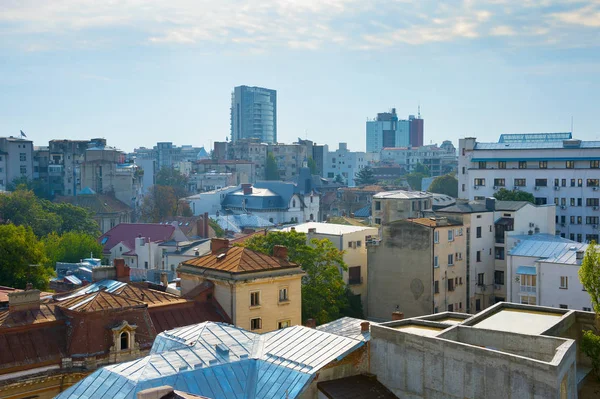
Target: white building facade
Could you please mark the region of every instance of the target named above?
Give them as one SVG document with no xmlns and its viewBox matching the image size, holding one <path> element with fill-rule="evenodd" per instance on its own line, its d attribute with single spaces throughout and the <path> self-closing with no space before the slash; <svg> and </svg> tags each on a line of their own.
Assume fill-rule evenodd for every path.
<svg viewBox="0 0 600 399">
<path fill-rule="evenodd" d="M 365 152 L 357 152 L 349 151 L 347 147 L 347 143 L 339 143 L 339 146 L 337 150 L 328 153 L 327 159 L 324 163 L 324 167 L 325 177 L 330 178 L 334 178 L 338 175 L 341 175 L 346 184 L 351 187 L 355 186 L 355 177 L 358 172 L 369 164 Z"/>
<path fill-rule="evenodd" d="M 537 205 L 553 204 L 557 207 L 555 217 L 556 231 L 561 237 L 580 242 L 598 241 L 600 220 L 600 141 L 585 141 L 570 139 L 570 133 L 547 134 L 503 135 L 516 137 L 504 137 L 497 143 L 480 143 L 474 138 L 461 139 L 459 143 L 459 197 L 469 199 L 482 199 L 491 196 L 500 189 L 525 191 L 533 194 Z"/>
<path fill-rule="evenodd" d="M 25 177 L 29 180 L 33 179 L 33 141 L 20 138 L 9 137 L 7 138 L 0 138 L 0 190 L 6 190 L 7 185 L 19 178 Z"/>
</svg>

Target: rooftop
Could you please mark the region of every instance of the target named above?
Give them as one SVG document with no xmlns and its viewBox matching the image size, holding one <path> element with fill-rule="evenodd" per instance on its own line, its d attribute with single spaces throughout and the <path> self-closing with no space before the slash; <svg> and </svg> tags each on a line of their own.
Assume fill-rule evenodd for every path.
<svg viewBox="0 0 600 399">
<path fill-rule="evenodd" d="M 380 399 L 395 399 L 398 397 L 377 380 L 375 375 L 366 375 L 359 375 L 321 382 L 318 383 L 318 389 L 327 399 L 361 399 L 365 398 Z"/>
<path fill-rule="evenodd" d="M 439 209 L 438 212 L 447 213 L 472 213 L 489 212 L 493 211 L 486 209 L 485 202 L 481 201 L 467 201 L 469 202 L 461 201 L 457 201 L 455 204 L 450 206 Z"/>
<path fill-rule="evenodd" d="M 528 205 L 535 206 L 537 206 L 527 201 L 500 201 L 496 200 L 495 203 L 495 210 L 498 211 L 516 211 Z M 551 205 L 554 206 L 554 204 Z"/>
<path fill-rule="evenodd" d="M 86 208 L 95 213 L 111 213 L 128 212 L 132 211 L 132 208 L 112 196 L 99 194 L 80 194 L 76 196 L 65 196 L 56 198 L 54 202 L 63 203 L 68 203 Z"/>
<path fill-rule="evenodd" d="M 292 227 L 287 227 L 280 230 L 283 231 L 288 232 L 294 229 L 298 232 L 303 233 L 308 233 L 310 229 L 316 229 L 316 234 L 336 235 L 340 235 L 364 231 L 366 232 L 369 231 L 376 230 L 375 228 L 366 226 L 347 225 L 339 224 L 328 223 L 314 222 L 309 222 L 301 224 Z"/>
<path fill-rule="evenodd" d="M 407 221 L 429 227 L 437 227 L 458 226 L 462 226 L 462 223 L 450 220 L 446 218 L 434 217 L 424 218 L 407 219 Z"/>
<path fill-rule="evenodd" d="M 373 198 L 378 199 L 420 199 L 431 198 L 432 194 L 427 192 L 419 191 L 396 190 L 396 191 L 381 192 L 374 195 Z"/>
<path fill-rule="evenodd" d="M 498 143 L 508 143 L 541 142 L 545 142 L 560 141 L 568 139 L 572 139 L 572 132 L 562 132 L 560 133 L 530 133 L 508 134 L 501 134 Z"/>
<path fill-rule="evenodd" d="M 577 261 L 576 256 L 578 251 L 586 251 L 588 245 L 557 236 L 548 234 L 535 234 L 533 235 L 511 235 L 510 238 L 516 239 L 516 244 L 509 252 L 510 255 L 516 256 L 535 257 L 543 259 L 544 262 L 576 265 Z"/>
<path fill-rule="evenodd" d="M 115 246 L 122 242 L 131 250 L 135 250 L 135 238 L 139 237 L 143 237 L 152 242 L 161 242 L 170 240 L 175 231 L 175 227 L 171 225 L 152 223 L 120 223 L 102 235 L 98 240 L 104 247 L 104 252 L 109 251 Z"/>
<path fill-rule="evenodd" d="M 600 141 L 581 141 L 580 145 L 576 146 L 565 146 L 563 142 L 571 140 L 561 140 L 557 141 L 517 141 L 494 143 L 489 143 L 477 142 L 473 150 L 517 150 L 540 149 L 567 149 L 577 151 L 581 149 L 596 149 L 600 148 Z"/>
</svg>

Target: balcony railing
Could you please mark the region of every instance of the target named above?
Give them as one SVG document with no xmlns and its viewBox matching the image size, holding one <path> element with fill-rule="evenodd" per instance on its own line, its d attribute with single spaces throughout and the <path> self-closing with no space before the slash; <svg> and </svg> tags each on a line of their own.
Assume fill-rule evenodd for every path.
<svg viewBox="0 0 600 399">
<path fill-rule="evenodd" d="M 520 292 L 525 293 L 535 293 L 536 291 L 536 286 L 520 286 Z"/>
<path fill-rule="evenodd" d="M 501 244 L 505 243 L 505 239 L 504 236 L 496 236 L 495 238 L 495 242 Z"/>
<path fill-rule="evenodd" d="M 363 283 L 363 277 L 361 277 L 359 278 L 349 279 L 348 284 L 349 285 L 359 285 Z"/>
</svg>

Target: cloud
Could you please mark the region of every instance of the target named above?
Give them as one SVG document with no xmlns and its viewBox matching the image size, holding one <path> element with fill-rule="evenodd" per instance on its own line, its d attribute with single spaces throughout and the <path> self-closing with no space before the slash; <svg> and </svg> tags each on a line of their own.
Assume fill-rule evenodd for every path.
<svg viewBox="0 0 600 399">
<path fill-rule="evenodd" d="M 362 50 L 394 48 L 435 43 L 471 42 L 491 37 L 499 39 L 495 45 L 516 46 L 530 45 L 565 46 L 578 45 L 595 46 L 589 34 L 600 34 L 600 0 L 542 0 L 489 0 L 485 1 L 383 0 L 146 0 L 2 0 L 0 4 L 0 34 L 11 39 L 4 42 L 18 43 L 20 38 L 30 49 L 45 48 L 30 38 L 37 37 L 40 43 L 65 41 L 72 44 L 85 40 L 91 42 L 104 34 L 113 38 L 102 41 L 105 46 L 117 46 L 128 40 L 147 43 L 158 46 L 172 45 L 179 46 L 227 45 L 254 49 L 261 52 L 285 47 L 305 51 L 315 51 L 332 47 L 343 47 Z M 111 36 L 116 28 L 121 32 L 135 31 L 135 35 L 122 34 Z M 576 40 L 583 35 L 584 40 Z"/>
</svg>

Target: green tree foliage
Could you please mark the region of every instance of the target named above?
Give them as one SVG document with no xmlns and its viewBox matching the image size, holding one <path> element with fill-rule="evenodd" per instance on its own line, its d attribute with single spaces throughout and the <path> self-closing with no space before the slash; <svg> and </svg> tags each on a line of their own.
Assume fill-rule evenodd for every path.
<svg viewBox="0 0 600 399">
<path fill-rule="evenodd" d="M 348 269 L 343 259 L 343 252 L 334 247 L 330 240 L 324 240 L 312 239 L 308 246 L 306 233 L 293 232 L 271 232 L 265 236 L 261 235 L 254 236 L 245 242 L 244 246 L 263 253 L 272 254 L 274 245 L 283 245 L 287 247 L 290 261 L 300 264 L 307 275 L 303 276 L 302 293 L 302 317 L 304 321 L 312 317 L 320 324 L 334 320 L 342 316 L 344 311 L 350 308 L 346 286 L 339 271 Z"/>
<path fill-rule="evenodd" d="M 7 185 L 7 191 L 14 191 L 18 189 L 23 190 L 29 190 L 33 191 L 36 196 L 40 198 L 45 199 L 51 200 L 52 196 L 49 191 L 48 187 L 42 181 L 38 179 L 34 180 L 29 179 L 25 176 L 23 176 L 13 180 L 12 182 Z"/>
<path fill-rule="evenodd" d="M 268 180 L 280 180 L 279 171 L 276 160 L 273 154 L 272 153 L 268 153 L 266 161 L 265 174 L 265 179 Z"/>
<path fill-rule="evenodd" d="M 334 182 L 342 184 L 345 184 L 345 182 L 342 176 L 340 175 L 342 174 L 337 174 L 335 178 Z"/>
<path fill-rule="evenodd" d="M 16 226 L 13 224 L 0 225 L 0 280 L 3 285 L 17 288 L 24 289 L 27 283 L 31 282 L 35 288 L 44 289 L 48 286 L 49 279 L 53 274 L 53 269 L 44 266 L 47 262 L 47 258 L 44 250 L 44 246 L 38 239 L 31 228 L 23 226 Z"/>
<path fill-rule="evenodd" d="M 216 237 L 223 237 L 225 236 L 225 232 L 216 221 L 217 220 L 211 219 L 209 219 L 209 227 L 210 227 L 214 230 Z"/>
<path fill-rule="evenodd" d="M 424 177 L 429 177 L 431 176 L 430 171 L 428 167 L 418 162 L 413 171 L 413 173 L 420 173 L 424 175 L 426 176 Z"/>
<path fill-rule="evenodd" d="M 428 190 L 429 192 L 448 195 L 454 198 L 458 198 L 458 181 L 453 175 L 447 174 L 448 175 L 439 176 L 434 179 L 430 186 Z"/>
<path fill-rule="evenodd" d="M 172 167 L 164 167 L 159 170 L 156 176 L 156 185 L 161 186 L 165 186 L 173 188 L 173 192 L 177 199 L 182 198 L 186 196 L 188 192 L 187 187 L 189 179 L 185 176 L 181 174 L 178 170 Z"/>
<path fill-rule="evenodd" d="M 309 157 L 307 163 L 312 175 L 316 175 L 319 174 L 319 173 L 316 161 L 311 157 Z"/>
<path fill-rule="evenodd" d="M 583 334 L 580 345 L 581 351 L 589 357 L 592 363 L 592 368 L 596 378 L 600 379 L 600 336 L 594 333 L 593 331 L 588 330 L 583 332 Z"/>
<path fill-rule="evenodd" d="M 377 180 L 373 171 L 371 167 L 367 166 L 363 168 L 355 175 L 355 181 L 356 185 L 362 186 L 363 185 L 368 185 L 377 183 Z"/>
<path fill-rule="evenodd" d="M 71 231 L 60 235 L 56 233 L 51 233 L 42 240 L 45 250 L 47 258 L 46 266 L 54 270 L 56 262 L 66 262 L 75 263 L 93 254 L 94 257 L 102 257 L 102 253 L 103 249 L 102 245 L 98 243 L 96 237 L 85 233 Z"/>
<path fill-rule="evenodd" d="M 414 173 L 407 174 L 405 177 L 412 190 L 420 191 L 422 188 L 422 179 L 427 177 L 429 176 L 423 173 L 413 172 Z"/>
<path fill-rule="evenodd" d="M 43 202 L 47 207 L 48 212 L 52 212 L 58 215 L 62 219 L 60 232 L 78 232 L 96 237 L 100 235 L 100 231 L 98 223 L 93 218 L 93 213 L 88 209 L 67 203 L 55 203 Z"/>
<path fill-rule="evenodd" d="M 169 186 L 154 185 L 144 197 L 142 202 L 141 211 L 141 219 L 145 222 L 149 222 L 154 223 L 163 221 L 167 218 L 177 215 L 178 205 L 178 200 L 176 196 L 174 188 Z"/>
<path fill-rule="evenodd" d="M 600 313 L 600 255 L 598 246 L 594 240 L 589 245 L 587 249 L 579 271 L 579 277 L 583 286 L 590 296 L 594 312 L 596 313 L 596 319 L 598 324 Z M 591 359 L 593 370 L 597 378 L 600 379 L 600 337 L 597 333 L 598 328 L 596 328 L 596 333 L 592 331 L 584 331 L 581 342 L 581 350 Z"/>
<path fill-rule="evenodd" d="M 527 201 L 535 204 L 535 199 L 533 194 L 522 191 L 513 191 L 509 190 L 502 188 L 493 195 L 497 200 L 508 201 Z"/>
</svg>

